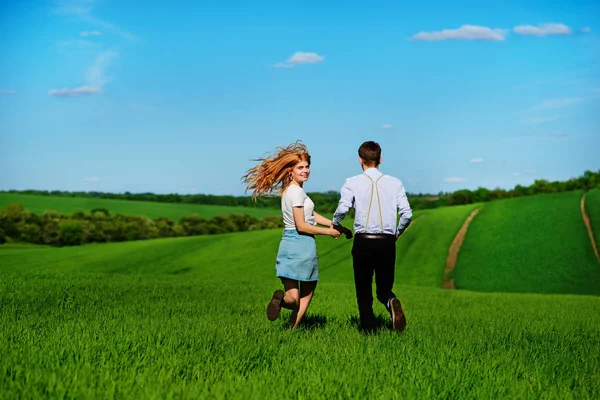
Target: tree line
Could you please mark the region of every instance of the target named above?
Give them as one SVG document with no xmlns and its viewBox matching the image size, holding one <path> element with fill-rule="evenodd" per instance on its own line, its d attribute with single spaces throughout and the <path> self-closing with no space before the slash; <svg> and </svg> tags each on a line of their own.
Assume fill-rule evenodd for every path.
<svg viewBox="0 0 600 400">
<path fill-rule="evenodd" d="M 235 214 L 219 216 L 208 219 L 203 218 L 196 214 L 181 218 L 178 222 L 162 217 L 153 219 L 141 216 L 111 215 L 109 211 L 103 208 L 94 209 L 88 212 L 79 211 L 67 216 L 56 211 L 47 211 L 39 215 L 29 212 L 19 203 L 13 203 L 0 210 L 0 244 L 8 242 L 19 242 L 57 246 L 70 246 L 98 242 L 114 242 L 160 238 L 217 234 L 244 231 L 279 228 L 284 227 L 280 216 L 268 216 L 260 219 L 244 214 Z"/>
<path fill-rule="evenodd" d="M 203 218 L 196 214 L 181 218 L 177 223 L 165 217 L 153 218 L 139 216 L 111 215 L 107 209 L 97 208 L 87 212 L 79 211 L 67 216 L 56 211 L 47 211 L 39 215 L 31 213 L 18 203 L 14 203 L 0 210 L 0 244 L 8 242 L 20 242 L 58 246 L 65 246 L 99 242 L 112 242 L 158 238 L 217 234 L 251 230 L 283 228 L 281 216 L 270 216 L 259 219 L 242 213 L 218 216 L 208 219 Z M 600 170 L 596 172 L 586 171 L 582 176 L 565 181 L 557 181 L 537 180 L 530 186 L 517 185 L 511 190 L 479 188 L 471 191 L 466 189 L 436 195 L 424 194 L 409 196 L 411 207 L 415 210 L 474 203 L 546 193 L 552 193 L 600 188 Z M 239 205 L 254 205 L 248 197 L 193 195 L 118 194 L 95 192 L 29 191 L 8 191 L 15 193 L 70 197 L 87 197 L 204 204 L 225 205 L 236 205 L 231 199 L 237 199 Z M 321 193 L 309 193 L 320 213 L 332 213 L 338 205 L 339 195 L 336 191 Z M 260 207 L 280 208 L 280 199 L 276 197 L 259 199 Z M 349 214 L 353 217 L 353 209 Z"/>
<path fill-rule="evenodd" d="M 502 199 L 520 197 L 540 194 L 555 193 L 579 190 L 587 191 L 596 188 L 600 188 L 600 169 L 597 172 L 585 171 L 583 175 L 566 181 L 550 181 L 542 179 L 536 180 L 530 186 L 516 185 L 512 190 L 505 190 L 499 189 L 489 190 L 481 187 L 474 191 L 466 190 L 459 190 L 446 195 L 442 205 L 453 206 L 451 205 L 469 204 L 481 202 L 485 202 Z"/>
<path fill-rule="evenodd" d="M 420 193 L 407 193 L 411 207 L 415 210 L 430 209 L 445 206 L 476 203 L 543 193 L 550 193 L 577 190 L 587 190 L 600 186 L 600 169 L 596 172 L 585 171 L 583 175 L 566 181 L 559 181 L 535 180 L 533 184 L 529 186 L 516 185 L 513 189 L 508 190 L 497 188 L 492 190 L 481 187 L 475 190 L 462 189 L 452 192 L 440 192 L 436 194 Z M 275 196 L 271 197 L 259 197 L 255 203 L 250 196 L 238 196 L 195 194 L 165 194 L 143 193 L 110 193 L 93 191 L 83 192 L 33 190 L 12 190 L 3 192 L 49 196 L 112 199 L 188 204 L 195 204 L 250 207 L 255 208 L 280 208 L 280 198 Z M 333 191 L 325 192 L 307 192 L 314 202 L 317 210 L 322 213 L 333 213 L 337 207 L 340 196 L 339 192 Z"/>
</svg>

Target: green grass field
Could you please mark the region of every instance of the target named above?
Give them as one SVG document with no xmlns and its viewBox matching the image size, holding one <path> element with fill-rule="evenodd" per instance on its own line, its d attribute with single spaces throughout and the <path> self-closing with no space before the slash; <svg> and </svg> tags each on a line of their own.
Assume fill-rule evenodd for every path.
<svg viewBox="0 0 600 400">
<path fill-rule="evenodd" d="M 593 189 L 587 193 L 585 206 L 586 212 L 589 218 L 596 244 L 600 249 L 600 189 Z"/>
<path fill-rule="evenodd" d="M 480 205 L 468 205 L 464 206 L 448 207 L 423 212 L 421 219 L 418 214 L 413 218 L 413 222 L 397 242 L 397 265 L 396 272 L 403 284 L 416 286 L 441 287 L 448 250 L 453 239 L 470 213 Z"/>
<path fill-rule="evenodd" d="M 89 211 L 95 208 L 106 208 L 113 214 L 117 214 L 137 216 L 146 216 L 151 218 L 166 217 L 178 222 L 180 218 L 189 216 L 195 213 L 206 219 L 219 215 L 230 214 L 246 214 L 258 218 L 275 215 L 280 215 L 280 210 L 274 209 L 209 205 L 165 203 L 123 200 L 64 197 L 59 197 L 5 193 L 0 193 L 0 209 L 11 203 L 21 203 L 25 209 L 37 214 L 42 213 L 47 210 L 53 210 L 69 215 L 77 211 Z"/>
<path fill-rule="evenodd" d="M 63 248 L 1 246 L 0 256 L 0 398 L 176 398 L 255 399 L 274 398 L 504 398 L 596 399 L 600 397 L 600 296 L 480 293 L 396 284 L 394 289 L 403 303 L 409 324 L 401 336 L 390 330 L 382 305 L 375 306 L 384 328 L 373 337 L 359 334 L 350 255 L 351 240 L 318 237 L 321 279 L 304 324 L 296 332 L 285 329 L 286 310 L 276 322 L 267 321 L 265 307 L 273 290 L 281 286 L 274 274 L 274 262 L 281 230 L 271 230 L 219 235 L 92 245 Z M 399 275 L 396 282 L 408 281 Z"/>
<path fill-rule="evenodd" d="M 595 258 L 582 217 L 580 207 L 581 191 L 556 194 L 540 195 L 487 203 L 471 224 L 460 252 L 454 274 L 456 288 L 481 291 L 593 294 L 600 294 L 600 262 Z"/>
</svg>

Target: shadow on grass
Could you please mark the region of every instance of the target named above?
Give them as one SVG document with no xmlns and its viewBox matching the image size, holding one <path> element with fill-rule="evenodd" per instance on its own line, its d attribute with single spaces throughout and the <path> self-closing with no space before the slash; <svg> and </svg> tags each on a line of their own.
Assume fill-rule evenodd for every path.
<svg viewBox="0 0 600 400">
<path fill-rule="evenodd" d="M 360 324 L 360 320 L 358 316 L 353 316 L 349 317 L 349 323 L 354 326 L 360 332 L 364 334 L 369 335 L 377 334 L 383 330 L 394 330 L 393 325 L 391 319 L 388 315 L 375 315 L 374 326 L 372 330 L 366 330 L 362 328 Z"/>
<path fill-rule="evenodd" d="M 327 317 L 323 315 L 319 314 L 306 314 L 303 318 L 299 325 L 297 329 L 305 331 L 310 331 L 324 328 L 327 323 Z M 281 328 L 285 330 L 289 330 L 290 326 L 289 321 L 282 324 Z"/>
<path fill-rule="evenodd" d="M 178 269 L 174 271 L 170 272 L 170 273 L 174 275 L 178 275 L 186 273 L 192 270 L 192 268 L 190 267 L 186 267 L 184 268 Z"/>
<path fill-rule="evenodd" d="M 324 328 L 327 322 L 327 317 L 323 315 L 319 314 L 312 314 L 310 315 L 306 314 L 301 321 L 299 326 L 306 330 L 311 330 L 320 329 Z"/>
</svg>

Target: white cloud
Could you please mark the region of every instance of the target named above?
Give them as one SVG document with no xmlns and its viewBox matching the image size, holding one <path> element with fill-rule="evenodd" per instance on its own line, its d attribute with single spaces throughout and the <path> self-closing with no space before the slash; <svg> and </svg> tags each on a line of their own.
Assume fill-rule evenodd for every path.
<svg viewBox="0 0 600 400">
<path fill-rule="evenodd" d="M 92 9 L 90 4 L 94 1 L 84 0 L 57 0 L 57 7 L 53 10 L 57 13 L 62 14 L 72 14 L 89 13 Z"/>
<path fill-rule="evenodd" d="M 84 86 L 70 89 L 69 88 L 57 89 L 53 89 L 48 92 L 49 95 L 57 97 L 78 97 L 76 96 L 95 94 L 101 93 L 101 89 L 96 87 Z"/>
<path fill-rule="evenodd" d="M 326 58 L 313 52 L 295 52 L 290 58 L 283 63 L 281 62 L 275 64 L 274 67 L 279 68 L 290 68 L 296 65 L 307 64 L 312 64 L 321 62 Z"/>
<path fill-rule="evenodd" d="M 96 45 L 95 43 L 88 40 L 74 39 L 76 40 L 66 40 L 60 41 L 56 44 L 61 47 L 75 47 L 82 48 L 91 47 Z"/>
<path fill-rule="evenodd" d="M 406 179 L 406 182 L 413 183 L 422 182 L 422 180 L 423 179 L 410 177 Z"/>
<path fill-rule="evenodd" d="M 413 40 L 430 41 L 453 40 L 481 40 L 504 41 L 508 31 L 503 29 L 491 28 L 483 26 L 469 25 L 463 25 L 456 29 L 445 29 L 441 31 L 434 31 L 430 32 L 422 31 L 412 36 Z"/>
<path fill-rule="evenodd" d="M 101 32 L 96 30 L 90 31 L 89 31 L 85 30 L 87 31 L 83 31 L 79 34 L 83 37 L 92 36 L 99 36 L 103 34 Z"/>
<path fill-rule="evenodd" d="M 102 87 L 111 79 L 105 76 L 105 72 L 108 67 L 111 63 L 114 58 L 118 57 L 118 53 L 113 51 L 106 51 L 99 54 L 96 58 L 94 62 L 89 68 L 87 72 L 87 82 L 91 85 Z"/>
<path fill-rule="evenodd" d="M 324 57 L 312 52 L 296 52 L 287 61 L 288 63 L 293 64 L 308 64 L 317 63 L 323 61 Z"/>
<path fill-rule="evenodd" d="M 87 182 L 95 182 L 99 180 L 99 178 L 95 177 L 91 177 L 87 178 L 84 178 L 84 181 Z"/>
<path fill-rule="evenodd" d="M 291 68 L 295 65 L 290 64 L 282 63 L 284 62 L 280 62 L 273 65 L 276 68 Z"/>
<path fill-rule="evenodd" d="M 0 94 L 11 95 L 13 95 L 17 93 L 16 90 L 6 89 L 0 89 Z"/>
<path fill-rule="evenodd" d="M 480 157 L 476 158 L 474 158 L 470 160 L 470 163 L 483 163 L 484 161 L 484 159 Z"/>
<path fill-rule="evenodd" d="M 59 6 L 54 9 L 55 13 L 59 14 L 74 15 L 78 17 L 85 22 L 99 27 L 109 31 L 130 41 L 135 41 L 139 40 L 136 36 L 107 21 L 102 20 L 92 15 L 93 5 L 94 1 L 86 0 L 64 0 L 59 2 Z M 99 31 L 91 31 L 95 33 Z"/>
<path fill-rule="evenodd" d="M 578 103 L 583 101 L 583 98 L 563 98 L 559 99 L 546 100 L 539 104 L 531 108 L 531 110 L 539 111 L 541 110 L 558 109 L 567 107 Z"/>
<path fill-rule="evenodd" d="M 514 171 L 513 176 L 520 176 L 520 173 L 519 172 L 515 172 Z"/>
<path fill-rule="evenodd" d="M 105 71 L 111 63 L 113 59 L 117 57 L 118 53 L 111 51 L 106 51 L 99 54 L 86 73 L 86 85 L 74 88 L 53 89 L 48 92 L 48 95 L 60 97 L 75 97 L 83 95 L 98 94 L 102 92 L 102 87 L 111 80 L 105 75 Z"/>
<path fill-rule="evenodd" d="M 591 28 L 587 27 L 583 27 L 585 28 L 581 28 L 581 31 L 585 33 L 589 33 L 591 32 Z"/>
<path fill-rule="evenodd" d="M 393 126 L 390 124 L 382 124 L 380 127 L 383 129 L 391 129 Z"/>
<path fill-rule="evenodd" d="M 514 27 L 513 30 L 516 34 L 527 36 L 536 36 L 540 37 L 550 35 L 566 35 L 572 33 L 571 29 L 567 26 L 561 23 L 545 23 L 538 26 L 526 25 L 522 25 Z"/>
<path fill-rule="evenodd" d="M 569 136 L 569 134 L 565 132 L 550 132 L 552 133 L 547 133 L 539 135 L 542 137 L 552 138 L 565 137 Z"/>
<path fill-rule="evenodd" d="M 523 171 L 525 173 L 532 174 L 536 173 L 536 170 L 534 169 L 527 169 Z"/>
<path fill-rule="evenodd" d="M 463 177 L 448 177 L 444 178 L 444 181 L 448 183 L 456 183 L 465 182 L 467 179 Z"/>
</svg>

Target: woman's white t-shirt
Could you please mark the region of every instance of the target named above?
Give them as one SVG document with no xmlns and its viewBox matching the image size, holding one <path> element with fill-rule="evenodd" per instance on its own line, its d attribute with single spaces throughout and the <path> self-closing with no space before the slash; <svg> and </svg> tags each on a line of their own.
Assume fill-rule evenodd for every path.
<svg viewBox="0 0 600 400">
<path fill-rule="evenodd" d="M 302 187 L 295 185 L 289 185 L 284 192 L 282 198 L 281 205 L 285 229 L 296 229 L 293 214 L 293 207 L 302 206 L 304 207 L 304 212 L 305 222 L 312 225 L 316 225 L 316 220 L 314 216 L 314 202 L 307 196 Z"/>
</svg>

